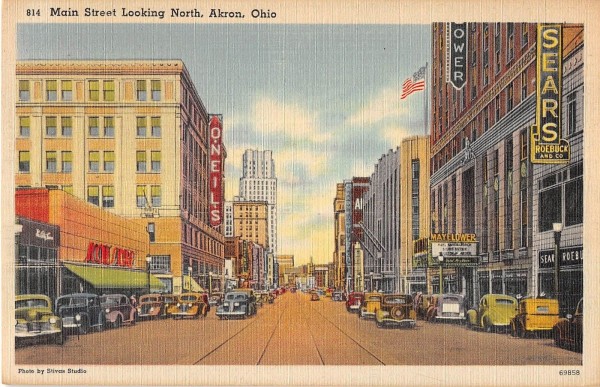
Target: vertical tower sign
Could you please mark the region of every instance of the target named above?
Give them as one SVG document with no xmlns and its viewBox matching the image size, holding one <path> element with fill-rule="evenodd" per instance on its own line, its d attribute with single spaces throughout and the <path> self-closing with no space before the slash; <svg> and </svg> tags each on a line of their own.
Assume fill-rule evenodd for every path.
<svg viewBox="0 0 600 387">
<path fill-rule="evenodd" d="M 223 201 L 222 180 L 223 173 L 222 156 L 223 152 L 222 135 L 222 123 L 219 115 L 213 115 L 210 120 L 209 127 L 210 144 L 209 157 L 209 192 L 210 196 L 209 205 L 209 219 L 211 227 L 218 227 L 222 224 L 224 203 Z"/>
<path fill-rule="evenodd" d="M 531 145 L 531 162 L 546 164 L 552 163 L 557 164 L 570 162 L 570 146 L 567 140 L 562 138 L 561 120 L 562 74 L 562 29 L 560 24 L 539 24 L 537 35 L 537 73 L 536 82 L 537 86 L 536 101 L 536 124 L 532 126 L 530 139 Z"/>
<path fill-rule="evenodd" d="M 467 48 L 468 43 L 467 38 L 467 23 L 447 23 L 446 28 L 446 68 L 447 82 L 451 83 L 455 89 L 460 90 L 465 86 L 467 77 Z"/>
</svg>

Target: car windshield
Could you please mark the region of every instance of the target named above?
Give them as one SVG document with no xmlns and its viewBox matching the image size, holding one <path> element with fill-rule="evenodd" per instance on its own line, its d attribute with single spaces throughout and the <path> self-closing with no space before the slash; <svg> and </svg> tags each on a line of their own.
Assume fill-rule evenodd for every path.
<svg viewBox="0 0 600 387">
<path fill-rule="evenodd" d="M 181 296 L 180 299 L 182 301 L 195 301 L 199 298 L 197 296 L 193 295 L 184 295 L 186 296 Z"/>
<path fill-rule="evenodd" d="M 496 299 L 495 302 L 498 305 L 514 305 L 514 301 L 509 299 Z"/>
<path fill-rule="evenodd" d="M 380 301 L 381 297 L 380 299 L 380 296 L 370 296 L 368 299 L 368 301 Z"/>
<path fill-rule="evenodd" d="M 240 293 L 230 293 L 229 295 L 228 293 L 225 299 L 227 301 L 242 301 L 246 299 L 246 294 Z"/>
<path fill-rule="evenodd" d="M 100 299 L 101 304 L 108 305 L 117 305 L 119 304 L 120 296 L 102 296 Z"/>
<path fill-rule="evenodd" d="M 158 297 L 145 297 L 141 299 L 141 302 L 155 302 L 159 301 Z"/>
<path fill-rule="evenodd" d="M 455 297 L 444 297 L 443 300 L 443 302 L 450 303 L 460 303 L 460 302 L 459 298 Z"/>
<path fill-rule="evenodd" d="M 26 300 L 19 300 L 15 302 L 15 307 L 16 309 L 23 308 L 44 308 L 49 307 L 48 302 L 44 299 L 30 299 Z"/>
<path fill-rule="evenodd" d="M 171 303 L 176 301 L 176 298 L 174 297 L 165 297 L 164 300 L 165 303 Z"/>
<path fill-rule="evenodd" d="M 68 298 L 62 298 L 58 300 L 57 304 L 59 307 L 64 306 L 85 306 L 86 304 L 86 298 L 80 297 L 76 297 L 72 298 L 66 297 Z"/>
<path fill-rule="evenodd" d="M 385 302 L 391 304 L 404 304 L 409 302 L 411 302 L 407 300 L 406 297 L 398 296 L 391 296 L 385 298 Z"/>
</svg>

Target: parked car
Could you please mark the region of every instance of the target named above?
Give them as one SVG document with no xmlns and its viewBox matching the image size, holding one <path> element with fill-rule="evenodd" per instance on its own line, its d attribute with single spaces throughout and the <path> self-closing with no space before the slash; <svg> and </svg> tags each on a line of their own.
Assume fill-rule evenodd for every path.
<svg viewBox="0 0 600 387">
<path fill-rule="evenodd" d="M 344 301 L 343 292 L 339 291 L 334 291 L 332 294 L 332 301 Z"/>
<path fill-rule="evenodd" d="M 352 312 L 358 312 L 361 306 L 364 299 L 364 293 L 360 292 L 351 292 L 347 297 L 346 303 L 346 307 L 347 311 Z"/>
<path fill-rule="evenodd" d="M 430 299 L 431 301 L 425 318 L 427 321 L 436 322 L 442 320 L 464 321 L 465 317 L 464 302 L 463 296 L 458 294 L 443 294 L 441 295 L 435 295 Z"/>
<path fill-rule="evenodd" d="M 109 295 L 104 295 L 100 297 L 100 303 L 106 314 L 106 323 L 110 325 L 113 328 L 119 328 L 124 323 L 128 323 L 132 325 L 136 324 L 137 314 L 137 310 L 131 303 L 129 298 L 125 295 L 121 294 L 111 294 Z"/>
<path fill-rule="evenodd" d="M 417 318 L 420 319 L 425 320 L 427 316 L 427 313 L 431 304 L 433 295 L 423 294 L 419 292 L 414 295 L 413 300 L 413 309 L 415 310 Z"/>
<path fill-rule="evenodd" d="M 77 329 L 80 334 L 87 334 L 91 328 L 95 328 L 99 331 L 103 330 L 106 319 L 104 308 L 101 307 L 100 300 L 97 295 L 88 293 L 75 293 L 62 296 L 58 298 L 55 303 L 55 310 L 58 316 L 62 319 L 63 325 L 63 329 Z"/>
<path fill-rule="evenodd" d="M 140 297 L 139 304 L 137 308 L 138 314 L 138 319 L 156 319 L 165 316 L 165 305 L 163 296 L 160 294 L 148 294 Z"/>
<path fill-rule="evenodd" d="M 416 325 L 416 314 L 413 308 L 413 300 L 411 295 L 397 294 L 390 295 L 383 295 L 380 305 L 380 307 L 375 313 L 376 326 L 380 328 L 386 325 L 397 325 L 395 326 L 414 328 Z"/>
<path fill-rule="evenodd" d="M 173 313 L 178 311 L 178 306 L 176 305 L 180 302 L 179 301 L 177 296 L 172 294 L 163 294 L 162 296 L 164 304 L 164 308 L 163 309 L 164 313 L 164 317 L 172 317 Z"/>
<path fill-rule="evenodd" d="M 511 321 L 511 336 L 525 338 L 531 334 L 539 332 L 547 332 L 551 331 L 559 319 L 559 303 L 557 299 L 535 298 L 524 298 L 519 300 L 518 313 Z"/>
<path fill-rule="evenodd" d="M 291 287 L 290 290 L 291 293 L 296 293 L 297 289 L 296 287 Z"/>
<path fill-rule="evenodd" d="M 374 317 L 377 310 L 381 308 L 381 300 L 383 295 L 380 293 L 365 293 L 364 299 L 359 310 L 358 317 L 360 318 L 365 317 Z"/>
<path fill-rule="evenodd" d="M 253 315 L 257 313 L 256 301 L 250 293 L 246 291 L 235 290 L 226 294 L 222 305 L 217 308 L 216 315 L 221 319 L 226 319 L 234 317 L 240 317 L 245 318 Z"/>
<path fill-rule="evenodd" d="M 320 299 L 319 293 L 315 291 L 310 293 L 310 300 L 313 301 L 319 301 Z"/>
<path fill-rule="evenodd" d="M 220 292 L 213 292 L 211 296 L 209 298 L 209 306 L 217 306 L 221 304 L 223 300 L 224 296 L 224 293 Z"/>
<path fill-rule="evenodd" d="M 467 312 L 467 317 L 466 321 L 468 326 L 473 329 L 476 328 L 483 328 L 486 332 L 491 332 L 501 328 L 508 328 L 511 321 L 517 313 L 517 300 L 511 296 L 500 294 L 486 294 L 481 298 L 477 308 L 471 309 Z"/>
<path fill-rule="evenodd" d="M 573 315 L 567 314 L 565 318 L 561 318 L 553 327 L 553 335 L 555 344 L 560 347 L 567 347 L 578 350 L 582 350 L 583 336 L 583 305 L 584 307 L 583 298 L 577 303 L 577 307 Z"/>
<path fill-rule="evenodd" d="M 64 339 L 62 319 L 54 314 L 52 310 L 52 302 L 48 296 L 37 294 L 30 294 L 26 295 L 17 295 L 15 299 L 15 317 L 16 321 L 15 330 L 15 343 L 19 345 L 23 339 L 50 339 L 55 343 L 61 345 L 64 343 Z"/>
<path fill-rule="evenodd" d="M 187 317 L 199 318 L 201 316 L 206 316 L 209 310 L 208 295 L 205 293 L 188 292 L 190 293 L 184 293 L 178 296 L 178 301 L 171 314 L 175 319 Z"/>
</svg>

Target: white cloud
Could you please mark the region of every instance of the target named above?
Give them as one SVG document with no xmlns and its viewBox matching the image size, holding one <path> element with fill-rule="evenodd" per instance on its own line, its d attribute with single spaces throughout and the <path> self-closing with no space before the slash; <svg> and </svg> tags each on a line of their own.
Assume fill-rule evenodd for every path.
<svg viewBox="0 0 600 387">
<path fill-rule="evenodd" d="M 398 89 L 393 87 L 385 89 L 374 98 L 364 103 L 359 110 L 350 116 L 346 121 L 347 124 L 353 126 L 370 126 L 378 122 L 391 118 L 399 118 L 408 112 L 407 103 L 400 100 L 400 93 Z"/>
<path fill-rule="evenodd" d="M 303 108 L 295 104 L 290 104 L 266 97 L 261 97 L 255 102 L 250 115 L 257 132 L 262 132 L 263 135 L 276 134 L 282 134 L 292 138 L 309 140 L 315 142 L 321 142 L 326 141 L 329 137 L 328 133 L 323 132 L 319 122 L 318 115 Z"/>
<path fill-rule="evenodd" d="M 394 148 L 400 145 L 402 140 L 407 137 L 415 135 L 408 129 L 403 127 L 397 126 L 388 126 L 381 129 L 381 136 L 388 141 L 390 148 Z"/>
</svg>

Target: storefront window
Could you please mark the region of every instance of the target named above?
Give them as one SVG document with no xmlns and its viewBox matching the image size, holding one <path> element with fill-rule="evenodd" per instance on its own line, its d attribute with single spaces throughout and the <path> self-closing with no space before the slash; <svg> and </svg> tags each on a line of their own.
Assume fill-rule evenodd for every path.
<svg viewBox="0 0 600 387">
<path fill-rule="evenodd" d="M 543 191 L 540 194 L 539 203 L 544 205 L 540 205 L 540 221 L 539 225 L 540 231 L 547 231 L 552 230 L 552 224 L 556 222 L 561 222 L 562 216 L 562 196 L 561 187 L 559 186 Z"/>
<path fill-rule="evenodd" d="M 505 272 L 505 280 L 506 292 L 505 294 L 513 296 L 521 295 L 522 296 L 526 296 L 528 292 L 527 289 L 527 272 L 522 270 L 513 270 Z"/>
<path fill-rule="evenodd" d="M 502 274 L 502 270 L 495 270 L 497 271 L 492 271 L 492 284 L 491 293 L 494 294 L 503 294 Z"/>
<path fill-rule="evenodd" d="M 566 226 L 571 226 L 577 224 L 581 224 L 583 221 L 583 182 L 582 177 L 573 181 L 568 182 L 565 186 L 565 220 Z"/>
</svg>

